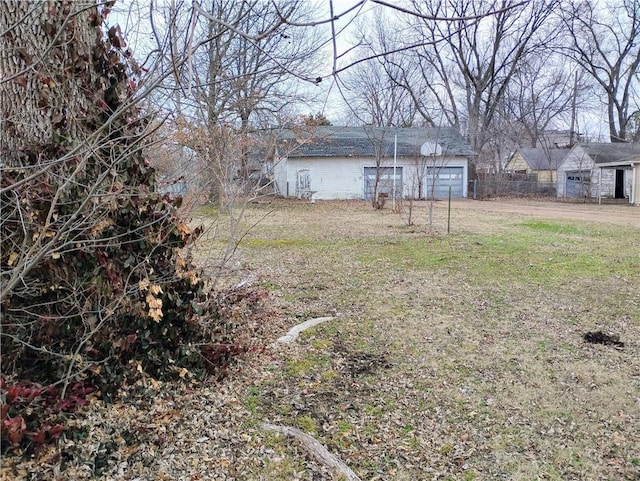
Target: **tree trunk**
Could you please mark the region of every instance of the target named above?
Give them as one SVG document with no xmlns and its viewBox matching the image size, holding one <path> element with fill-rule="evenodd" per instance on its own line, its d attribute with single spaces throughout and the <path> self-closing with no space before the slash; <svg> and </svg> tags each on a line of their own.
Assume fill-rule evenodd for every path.
<svg viewBox="0 0 640 481">
<path fill-rule="evenodd" d="M 617 142 L 624 142 L 624 133 L 622 129 L 622 123 L 620 126 L 620 131 L 617 129 L 616 124 L 615 101 L 615 95 L 612 91 L 607 92 L 608 96 L 608 103 L 607 107 L 609 128 L 610 134 L 610 142 L 614 143 Z"/>
<path fill-rule="evenodd" d="M 241 130 L 240 134 L 241 138 L 241 154 L 239 174 L 240 179 L 244 182 L 248 181 L 250 173 L 249 158 L 249 119 L 251 112 L 248 110 L 241 113 Z"/>
<path fill-rule="evenodd" d="M 82 371 L 82 382 L 92 382 L 105 394 L 112 391 L 131 365 L 132 353 L 146 353 L 138 359 L 142 370 L 159 375 L 174 368 L 175 339 L 188 339 L 195 331 L 195 299 L 202 294 L 205 285 L 181 250 L 198 235 L 181 222 L 176 211 L 180 202 L 157 192 L 154 171 L 143 155 L 153 124 L 141 115 L 136 103 L 151 91 L 135 89 L 140 73 L 117 26 L 104 31 L 101 25 L 111 2 L 61 0 L 44 2 L 0 1 L 0 69 L 0 104 L 2 123 L 0 153 L 0 300 L 2 309 L 0 346 L 3 374 L 39 382 L 60 384 L 62 397 L 68 384 Z M 141 349 L 142 343 L 157 353 Z M 100 362 L 99 369 L 88 369 Z M 163 365 L 169 358 L 173 366 Z"/>
<path fill-rule="evenodd" d="M 3 153 L 4 161 L 11 165 L 24 164 L 25 157 L 34 152 L 34 147 L 68 142 L 86 137 L 86 119 L 97 111 L 106 107 L 102 99 L 108 80 L 96 73 L 93 62 L 100 61 L 100 53 L 90 47 L 96 44 L 96 36 L 101 34 L 99 26 L 100 17 L 94 2 L 68 1 L 27 2 L 13 0 L 0 3 L 0 25 L 9 29 L 0 39 L 0 70 L 4 78 L 0 84 L 0 104 L 3 134 L 0 139 L 0 149 Z"/>
<path fill-rule="evenodd" d="M 376 172 L 374 184 L 374 189 L 372 202 L 373 208 L 377 210 L 381 208 L 380 203 L 380 194 L 379 190 L 380 180 L 380 167 L 379 163 L 376 167 Z"/>
</svg>

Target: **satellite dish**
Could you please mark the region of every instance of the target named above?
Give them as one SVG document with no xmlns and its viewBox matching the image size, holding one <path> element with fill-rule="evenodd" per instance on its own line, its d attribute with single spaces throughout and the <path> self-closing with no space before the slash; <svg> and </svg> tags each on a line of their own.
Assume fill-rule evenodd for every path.
<svg viewBox="0 0 640 481">
<path fill-rule="evenodd" d="M 425 142 L 421 147 L 420 153 L 424 156 L 432 156 L 439 155 L 443 152 L 439 144 L 432 142 Z"/>
</svg>

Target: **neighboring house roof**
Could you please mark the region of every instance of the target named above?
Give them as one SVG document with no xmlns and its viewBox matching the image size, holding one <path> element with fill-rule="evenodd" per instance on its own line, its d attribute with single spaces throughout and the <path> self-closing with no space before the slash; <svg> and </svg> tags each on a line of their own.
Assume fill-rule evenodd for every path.
<svg viewBox="0 0 640 481">
<path fill-rule="evenodd" d="M 581 146 L 589 156 L 596 164 L 615 163 L 621 163 L 635 161 L 637 162 L 640 158 L 640 144 L 636 143 L 591 143 L 587 144 L 581 144 Z"/>
<path fill-rule="evenodd" d="M 556 170 L 566 156 L 569 152 L 569 149 L 555 149 L 533 148 L 521 148 L 520 151 L 523 157 L 532 170 Z"/>
<path fill-rule="evenodd" d="M 380 146 L 384 157 L 394 156 L 394 142 L 397 134 L 397 157 L 414 157 L 425 154 L 425 147 L 431 155 L 472 156 L 476 154 L 455 128 L 447 127 L 403 128 L 347 127 L 322 126 L 281 130 L 277 132 L 279 150 L 289 158 L 312 157 L 374 157 L 376 146 Z"/>
<path fill-rule="evenodd" d="M 573 132 L 570 130 L 549 129 L 551 130 L 544 130 L 539 133 L 539 143 L 550 147 L 553 145 L 557 148 L 567 148 L 576 143 L 584 141 L 584 135 L 578 132 Z"/>
</svg>

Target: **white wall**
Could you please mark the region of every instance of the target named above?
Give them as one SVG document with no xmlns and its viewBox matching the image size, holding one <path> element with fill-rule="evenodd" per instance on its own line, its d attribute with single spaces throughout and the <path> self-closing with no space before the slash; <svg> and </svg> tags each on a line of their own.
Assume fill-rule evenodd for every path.
<svg viewBox="0 0 640 481">
<path fill-rule="evenodd" d="M 557 189 L 558 197 L 565 197 L 566 193 L 567 179 L 568 172 L 589 172 L 591 175 L 591 197 L 611 197 L 615 196 L 616 174 L 615 169 L 602 169 L 595 166 L 593 160 L 587 154 L 582 147 L 578 145 L 572 149 L 558 167 Z M 625 179 L 627 174 L 625 172 Z"/>
<path fill-rule="evenodd" d="M 311 190 L 315 192 L 312 198 L 322 200 L 353 199 L 363 199 L 364 193 L 364 167 L 375 167 L 375 161 L 370 158 L 291 158 L 278 162 L 274 167 L 274 178 L 280 190 L 281 195 L 287 195 L 287 182 L 288 184 L 288 195 L 294 198 L 296 194 L 296 173 L 300 170 L 309 170 L 311 177 Z M 410 183 L 416 171 L 415 163 L 408 159 L 398 159 L 396 166 L 402 168 L 403 197 L 409 193 Z M 464 167 L 464 196 L 467 197 L 467 187 L 468 171 L 466 158 L 438 158 L 435 166 L 458 167 Z M 385 159 L 383 167 L 393 167 L 392 159 Z"/>
<path fill-rule="evenodd" d="M 286 157 L 280 158 L 276 157 L 273 162 L 272 171 L 275 185 L 274 188 L 276 193 L 283 196 L 287 196 L 287 175 L 288 161 Z M 295 188 L 295 182 L 294 184 L 294 190 Z"/>
<path fill-rule="evenodd" d="M 615 181 L 616 169 L 602 169 L 597 167 L 593 169 L 592 176 L 592 197 L 615 197 Z"/>
<path fill-rule="evenodd" d="M 633 168 L 631 176 L 632 185 L 631 190 L 632 195 L 630 199 L 633 204 L 640 206 L 640 164 L 636 163 Z"/>
</svg>

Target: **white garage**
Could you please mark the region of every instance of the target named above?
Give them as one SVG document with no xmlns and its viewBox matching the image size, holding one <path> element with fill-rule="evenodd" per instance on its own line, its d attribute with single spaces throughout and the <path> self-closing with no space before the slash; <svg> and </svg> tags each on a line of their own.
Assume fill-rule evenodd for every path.
<svg viewBox="0 0 640 481">
<path fill-rule="evenodd" d="M 627 199 L 631 204 L 640 205 L 640 144 L 634 143 L 590 143 L 575 145 L 557 168 L 557 192 L 559 197 L 572 198 L 588 197 L 593 198 Z"/>
<path fill-rule="evenodd" d="M 278 130 L 275 153 L 270 166 L 277 194 L 290 197 L 308 197 L 312 195 L 313 199 L 372 199 L 377 178 L 379 191 L 391 197 L 395 193 L 403 198 L 414 198 L 434 196 L 439 199 L 448 196 L 450 184 L 453 197 L 467 197 L 467 191 L 469 158 L 475 153 L 454 128 L 387 128 L 317 126 L 303 130 Z M 300 191 L 301 184 L 309 195 Z M 303 181 L 300 180 L 300 172 L 304 172 Z"/>
</svg>

